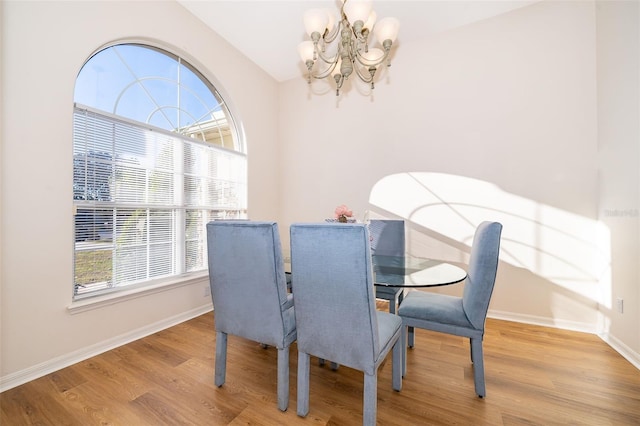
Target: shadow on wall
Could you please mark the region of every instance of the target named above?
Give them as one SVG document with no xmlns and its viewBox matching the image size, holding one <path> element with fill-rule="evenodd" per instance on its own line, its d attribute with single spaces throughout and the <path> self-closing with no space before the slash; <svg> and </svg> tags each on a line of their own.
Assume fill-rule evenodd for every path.
<svg viewBox="0 0 640 426">
<path fill-rule="evenodd" d="M 514 267 L 508 270 L 523 269 L 551 284 L 553 293 L 567 296 L 573 293 L 581 299 L 610 309 L 612 304 L 610 276 L 610 239 L 608 229 L 600 222 L 508 193 L 491 183 L 461 176 L 437 173 L 413 172 L 386 176 L 375 184 L 371 192 L 369 202 L 373 206 L 405 219 L 412 229 L 422 229 L 433 237 L 457 249 L 468 252 L 475 229 L 484 220 L 498 221 L 503 224 L 500 258 L 502 262 Z"/>
</svg>

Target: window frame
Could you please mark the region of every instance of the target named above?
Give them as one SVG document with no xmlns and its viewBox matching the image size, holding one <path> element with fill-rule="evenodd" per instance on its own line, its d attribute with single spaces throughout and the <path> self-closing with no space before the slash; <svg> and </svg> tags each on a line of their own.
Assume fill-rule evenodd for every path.
<svg viewBox="0 0 640 426">
<path fill-rule="evenodd" d="M 232 150 L 225 147 L 204 142 L 198 142 L 178 132 L 173 132 L 145 123 L 122 116 L 87 106 L 74 103 L 73 123 L 75 129 L 76 113 L 76 108 L 80 108 L 120 122 L 147 129 L 184 141 L 183 152 L 187 143 L 204 145 L 207 149 L 225 152 L 244 159 L 243 169 L 244 173 L 243 191 L 241 198 L 245 201 L 234 210 L 242 217 L 246 217 L 248 208 L 248 159 L 243 128 L 233 112 L 233 107 L 218 82 L 204 74 L 200 69 L 206 69 L 193 60 L 182 55 L 178 55 L 170 50 L 144 42 L 145 43 L 124 41 L 101 47 L 84 62 L 83 67 L 88 64 L 95 55 L 114 46 L 127 45 L 133 45 L 152 50 L 170 57 L 179 65 L 183 65 L 196 75 L 206 86 L 217 100 L 224 103 L 223 111 L 230 130 L 234 135 L 235 146 L 237 150 Z M 89 299 L 104 299 L 108 300 L 119 295 L 126 296 L 132 293 L 149 292 L 154 292 L 165 286 L 175 287 L 180 286 L 182 282 L 189 282 L 195 277 L 206 276 L 207 271 L 206 252 L 206 232 L 204 237 L 203 263 L 199 269 L 192 271 L 185 268 L 166 276 L 145 279 L 140 282 L 122 285 L 115 282 L 102 289 L 81 293 L 77 291 L 78 284 L 76 278 L 76 256 L 78 252 L 76 240 L 77 225 L 75 221 L 76 215 L 79 209 L 87 208 L 92 209 L 114 209 L 126 207 L 116 201 L 76 200 L 74 191 L 73 209 L 74 215 L 74 255 L 72 296 L 73 304 L 80 307 L 84 306 Z M 188 240 L 187 231 L 185 227 L 187 223 L 183 216 L 182 229 L 176 227 L 176 231 L 182 233 L 183 237 L 173 243 L 181 245 L 174 251 L 184 253 Z M 171 206 L 172 211 L 183 209 L 185 218 L 188 207 L 183 202 L 179 207 Z M 214 205 L 209 205 L 208 212 L 214 211 Z M 174 254 L 171 261 L 176 262 L 176 255 Z M 76 137 L 74 128 L 73 144 Z M 75 147 L 73 150 L 75 158 Z M 74 177 L 74 186 L 76 181 Z"/>
</svg>

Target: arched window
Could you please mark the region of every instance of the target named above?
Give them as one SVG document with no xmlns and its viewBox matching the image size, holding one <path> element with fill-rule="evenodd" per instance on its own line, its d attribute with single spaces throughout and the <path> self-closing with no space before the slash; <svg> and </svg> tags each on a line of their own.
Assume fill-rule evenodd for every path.
<svg viewBox="0 0 640 426">
<path fill-rule="evenodd" d="M 73 187 L 75 226 L 74 298 L 78 298 L 145 284 L 206 269 L 206 223 L 215 218 L 246 218 L 247 172 L 243 141 L 224 100 L 210 82 L 182 58 L 157 48 L 138 44 L 121 44 L 106 48 L 93 55 L 84 65 L 77 78 L 74 96 L 73 167 Z"/>
</svg>

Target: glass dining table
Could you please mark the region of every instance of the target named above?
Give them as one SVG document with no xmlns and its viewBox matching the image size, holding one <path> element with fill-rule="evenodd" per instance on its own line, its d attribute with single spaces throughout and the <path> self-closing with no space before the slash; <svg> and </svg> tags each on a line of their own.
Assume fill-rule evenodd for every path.
<svg viewBox="0 0 640 426">
<path fill-rule="evenodd" d="M 419 288 L 443 286 L 454 284 L 464 281 L 467 276 L 466 271 L 461 267 L 442 261 L 411 256 L 393 256 L 373 255 L 372 260 L 375 286 L 380 287 L 405 288 Z M 287 285 L 291 286 L 290 258 L 285 258 L 285 268 L 287 272 Z"/>
<path fill-rule="evenodd" d="M 442 286 L 458 283 L 466 279 L 467 275 L 466 271 L 462 268 L 447 262 L 437 260 L 407 256 L 393 256 L 373 255 L 372 258 L 374 277 L 374 284 L 379 287 L 412 288 L 418 288 Z"/>
</svg>

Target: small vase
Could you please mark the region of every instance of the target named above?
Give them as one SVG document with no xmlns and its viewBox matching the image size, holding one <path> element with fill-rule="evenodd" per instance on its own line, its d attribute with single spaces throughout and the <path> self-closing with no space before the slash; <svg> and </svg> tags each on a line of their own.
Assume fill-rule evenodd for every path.
<svg viewBox="0 0 640 426">
<path fill-rule="evenodd" d="M 347 223 L 347 217 L 343 215 L 342 215 L 338 217 L 338 222 L 343 223 Z"/>
</svg>

